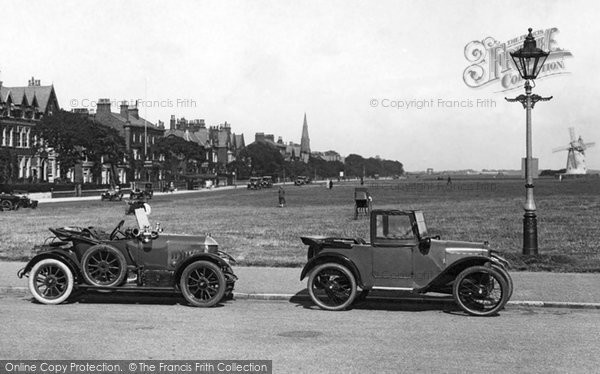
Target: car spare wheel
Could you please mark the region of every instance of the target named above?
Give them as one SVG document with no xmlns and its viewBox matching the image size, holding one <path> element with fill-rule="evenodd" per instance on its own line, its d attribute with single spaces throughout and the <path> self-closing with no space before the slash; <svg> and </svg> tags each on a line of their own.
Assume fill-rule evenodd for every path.
<svg viewBox="0 0 600 374">
<path fill-rule="evenodd" d="M 180 279 L 180 288 L 185 298 L 191 305 L 201 307 L 209 307 L 213 306 L 223 299 L 226 289 L 226 283 L 224 274 L 218 266 L 211 262 L 200 260 L 192 263 L 185 267 Z"/>
<path fill-rule="evenodd" d="M 126 274 L 126 260 L 122 253 L 112 246 L 104 245 L 96 245 L 89 248 L 84 254 L 82 258 L 82 272 L 86 283 L 96 286 L 108 287 L 117 286 L 121 284 L 125 278 Z"/>
</svg>

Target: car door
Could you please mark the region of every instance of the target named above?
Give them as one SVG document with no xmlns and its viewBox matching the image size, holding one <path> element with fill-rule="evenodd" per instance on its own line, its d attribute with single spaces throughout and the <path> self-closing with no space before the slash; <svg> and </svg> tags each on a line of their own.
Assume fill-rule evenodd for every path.
<svg viewBox="0 0 600 374">
<path fill-rule="evenodd" d="M 412 224 L 409 215 L 395 214 L 391 215 L 383 214 L 375 216 L 375 226 L 372 235 L 373 248 L 372 249 L 372 275 L 374 279 L 374 286 L 379 287 L 410 288 L 413 284 L 413 259 L 414 251 L 417 245 L 417 241 L 412 228 Z"/>
</svg>

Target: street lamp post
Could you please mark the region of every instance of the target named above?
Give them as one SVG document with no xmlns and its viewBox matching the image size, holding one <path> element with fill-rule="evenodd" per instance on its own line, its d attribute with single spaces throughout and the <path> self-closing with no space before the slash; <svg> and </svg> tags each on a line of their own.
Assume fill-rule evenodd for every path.
<svg viewBox="0 0 600 374">
<path fill-rule="evenodd" d="M 522 253 L 525 255 L 538 255 L 537 226 L 536 208 L 533 194 L 532 151 L 531 111 L 534 107 L 536 102 L 551 100 L 552 96 L 545 98 L 532 93 L 532 87 L 529 81 L 536 79 L 549 53 L 542 50 L 536 47 L 536 42 L 532 34 L 532 29 L 529 27 L 529 33 L 526 37 L 522 48 L 510 54 L 521 76 L 525 81 L 525 95 L 522 94 L 515 98 L 504 98 L 510 102 L 520 102 L 526 111 L 526 153 L 525 174 L 526 182 L 525 186 L 526 190 L 526 201 L 524 205 L 525 214 L 523 220 L 523 248 Z"/>
</svg>

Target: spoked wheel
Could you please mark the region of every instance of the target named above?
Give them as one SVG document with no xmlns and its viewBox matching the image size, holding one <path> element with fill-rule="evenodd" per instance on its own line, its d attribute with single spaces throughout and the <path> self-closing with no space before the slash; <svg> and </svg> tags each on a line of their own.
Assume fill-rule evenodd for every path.
<svg viewBox="0 0 600 374">
<path fill-rule="evenodd" d="M 56 259 L 44 259 L 35 264 L 31 271 L 29 278 L 29 287 L 30 291 L 36 300 L 44 304 L 49 304 L 53 305 L 62 303 L 70 296 L 74 285 L 74 280 L 72 272 L 66 264 Z"/>
<path fill-rule="evenodd" d="M 458 305 L 467 313 L 476 316 L 488 316 L 496 313 L 503 308 L 508 300 L 508 286 L 504 277 L 497 270 L 483 266 L 473 266 L 460 273 L 456 279 L 453 288 L 453 296 Z"/>
<path fill-rule="evenodd" d="M 2 210 L 7 211 L 12 210 L 13 206 L 12 202 L 8 200 L 2 200 L 2 201 L 0 204 L 0 205 L 2 208 Z"/>
<path fill-rule="evenodd" d="M 82 257 L 82 263 L 83 275 L 86 282 L 92 285 L 107 287 L 117 286 L 122 283 L 126 275 L 126 260 L 122 253 L 113 247 L 105 245 L 96 245 L 89 248 Z"/>
<path fill-rule="evenodd" d="M 510 275 L 505 269 L 495 265 L 492 265 L 492 268 L 497 271 L 503 276 L 507 283 L 507 302 L 511 299 L 513 291 L 514 288 L 512 279 Z"/>
<path fill-rule="evenodd" d="M 180 281 L 180 287 L 184 297 L 191 305 L 199 307 L 210 307 L 215 305 L 223 299 L 226 289 L 226 284 L 225 277 L 221 269 L 213 263 L 208 261 L 196 261 L 187 266 L 183 272 Z"/>
<path fill-rule="evenodd" d="M 317 305 L 322 309 L 336 311 L 345 309 L 350 306 L 356 297 L 357 287 L 355 278 L 351 271 L 343 265 L 336 263 L 326 263 L 318 266 L 311 271 L 308 281 L 308 290 L 312 300 Z"/>
</svg>

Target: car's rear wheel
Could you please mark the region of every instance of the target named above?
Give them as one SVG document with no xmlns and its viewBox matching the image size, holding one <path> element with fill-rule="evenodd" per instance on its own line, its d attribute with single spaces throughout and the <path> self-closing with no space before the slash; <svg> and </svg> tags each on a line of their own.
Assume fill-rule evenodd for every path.
<svg viewBox="0 0 600 374">
<path fill-rule="evenodd" d="M 462 310 L 471 315 L 478 316 L 487 316 L 495 314 L 502 309 L 508 300 L 508 285 L 503 275 L 491 268 L 483 266 L 474 266 L 466 269 L 459 274 L 456 279 L 453 286 L 453 295 L 456 302 Z"/>
<path fill-rule="evenodd" d="M 222 300 L 226 291 L 226 282 L 225 277 L 221 269 L 215 264 L 211 262 L 200 260 L 192 263 L 185 268 L 180 279 L 180 287 L 184 297 L 191 305 L 199 307 L 212 307 Z"/>
<path fill-rule="evenodd" d="M 1 204 L 2 210 L 6 211 L 11 210 L 12 210 L 13 205 L 11 201 L 7 200 L 2 200 Z"/>
<path fill-rule="evenodd" d="M 125 278 L 126 274 L 126 260 L 122 253 L 112 246 L 104 245 L 96 245 L 89 248 L 84 254 L 81 259 L 84 280 L 89 284 L 96 286 L 108 287 L 117 286 L 121 284 Z"/>
<path fill-rule="evenodd" d="M 322 309 L 336 311 L 345 309 L 351 305 L 356 296 L 357 290 L 357 286 L 355 277 L 347 267 L 337 263 L 326 263 L 317 266 L 311 272 L 308 281 L 308 291 L 314 303 Z"/>
<path fill-rule="evenodd" d="M 31 270 L 29 278 L 29 289 L 35 299 L 41 303 L 54 305 L 59 304 L 67 300 L 73 290 L 74 284 L 74 280 L 72 272 L 68 266 L 61 261 L 54 259 L 45 259 L 36 263 Z"/>
</svg>

